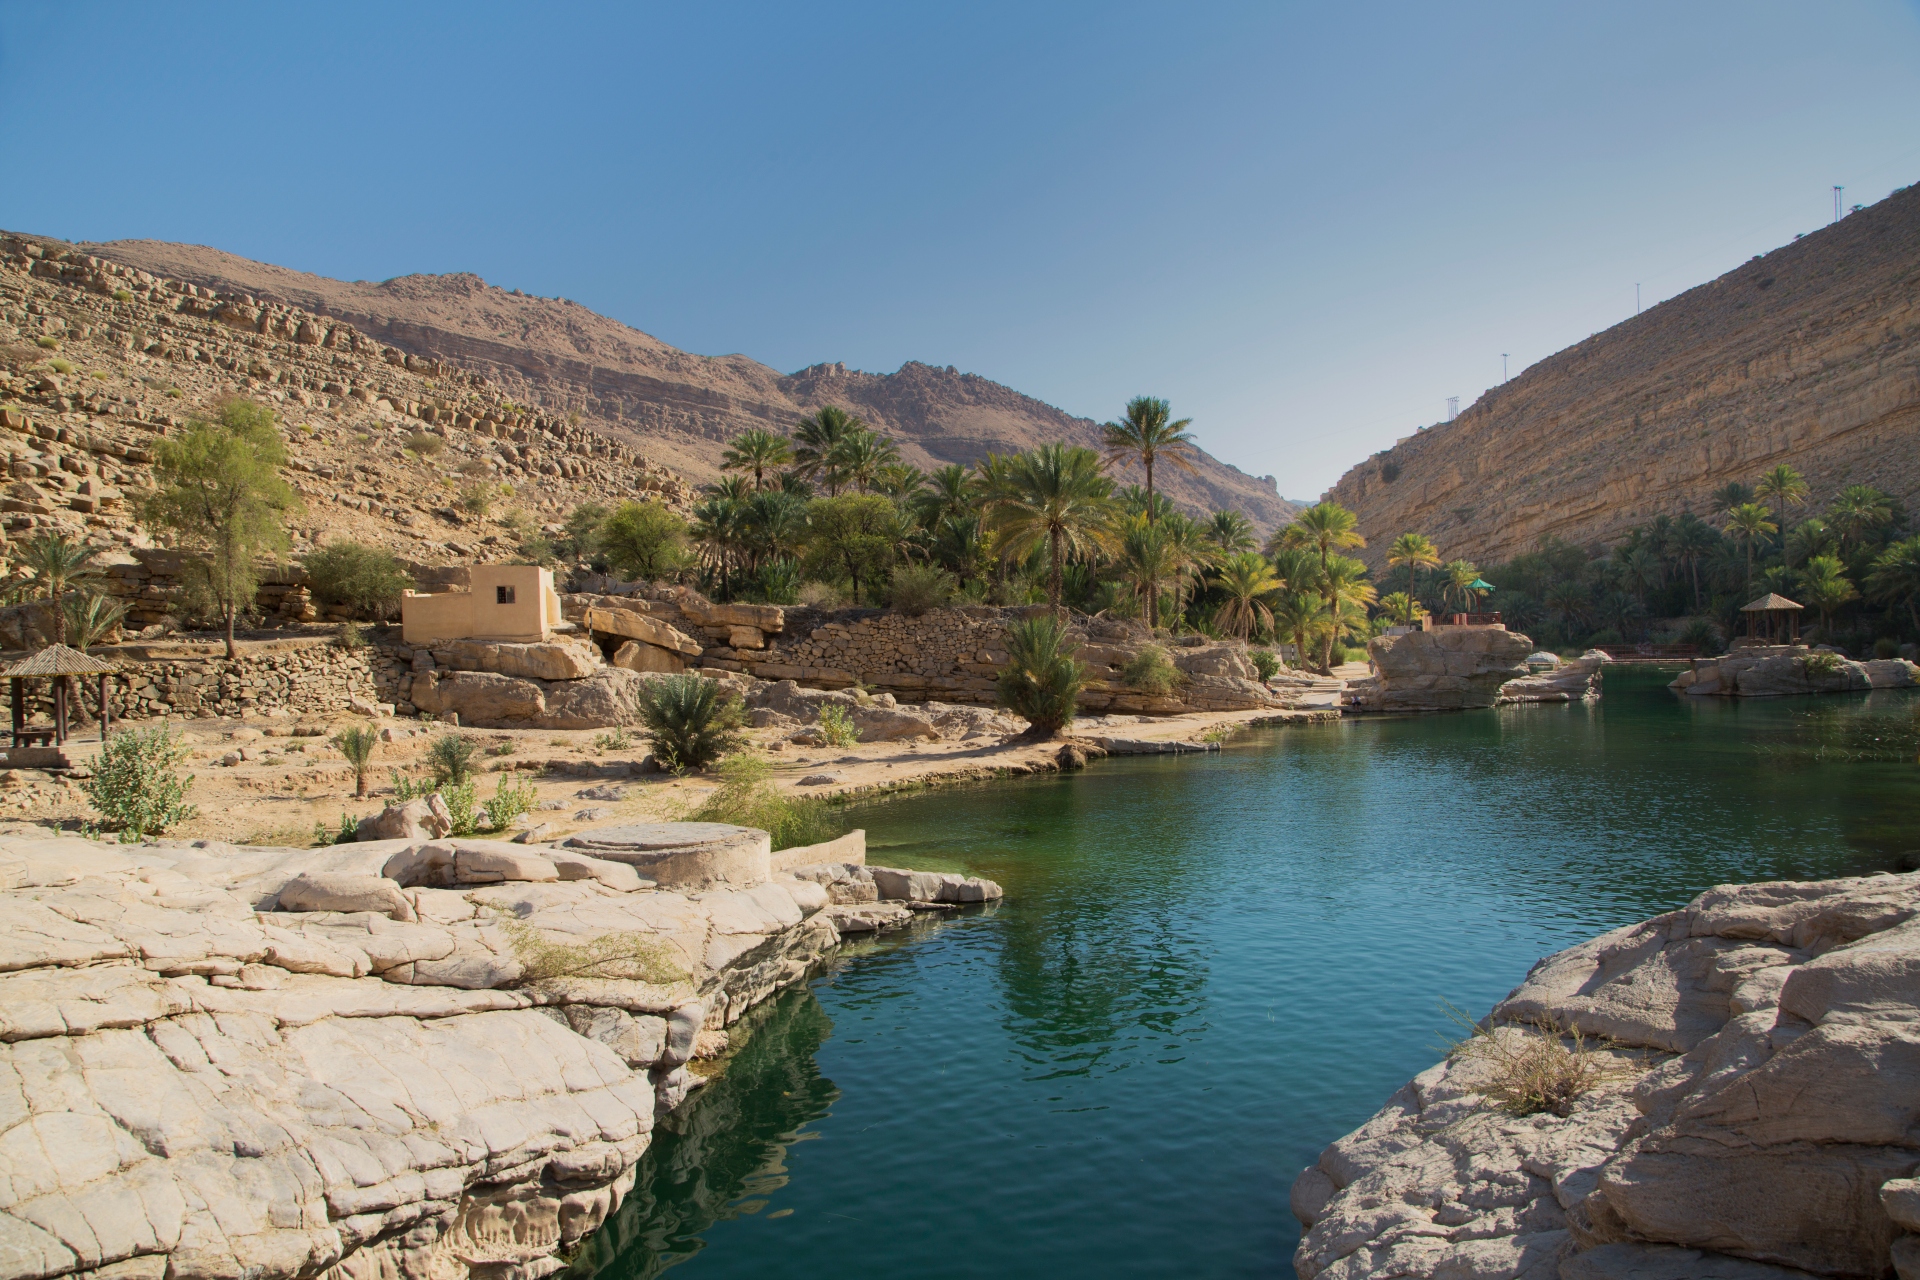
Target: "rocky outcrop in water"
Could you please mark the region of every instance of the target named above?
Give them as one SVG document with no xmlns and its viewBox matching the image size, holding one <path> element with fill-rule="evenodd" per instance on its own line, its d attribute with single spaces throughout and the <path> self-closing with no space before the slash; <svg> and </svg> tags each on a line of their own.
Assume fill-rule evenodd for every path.
<svg viewBox="0 0 1920 1280">
<path fill-rule="evenodd" d="M 654 1124 L 698 1083 L 685 1065 L 749 1008 L 802 976 L 839 941 L 837 883 L 865 878 L 870 929 L 908 918 L 907 895 L 980 902 L 999 895 L 986 881 L 906 879 L 895 902 L 878 869 L 837 867 L 820 879 L 776 875 L 751 884 L 704 878 L 699 891 L 652 888 L 623 857 L 629 844 L 589 852 L 477 841 L 387 841 L 310 851 L 103 845 L 76 839 L 0 839 L 0 1279 L 77 1275 L 128 1280 L 285 1280 L 327 1273 L 335 1280 L 534 1280 L 564 1267 L 559 1254 L 599 1227 L 627 1191 Z"/>
<path fill-rule="evenodd" d="M 1530 1280 L 1776 1280 L 1920 1275 L 1920 1019 L 1920 874 L 1719 887 L 1674 912 L 1612 932 L 1543 960 L 1490 1017 L 1493 1034 L 1514 1043 L 1543 1029 L 1593 1038 L 1607 1078 L 1560 1114 L 1519 1114 L 1488 1101 L 1500 1074 L 1489 1054 L 1461 1053 L 1417 1076 L 1364 1126 L 1336 1142 L 1293 1185 L 1293 1208 L 1308 1229 L 1294 1259 L 1303 1279 L 1526 1277 Z"/>
<path fill-rule="evenodd" d="M 1535 647 L 1527 636 L 1495 626 L 1446 626 L 1373 637 L 1367 650 L 1375 676 L 1351 685 L 1351 703 L 1358 709 L 1374 711 L 1432 711 L 1490 707 L 1501 703 L 1582 700 L 1598 696 L 1605 655 L 1594 650 L 1576 661 L 1537 672 L 1528 664 Z"/>
<path fill-rule="evenodd" d="M 1769 697 L 1862 691 L 1879 688 L 1908 688 L 1920 682 L 1920 668 L 1901 658 L 1855 661 L 1831 650 L 1785 645 L 1741 648 L 1717 658 L 1696 660 L 1668 686 L 1673 690 L 1695 697 Z"/>
</svg>

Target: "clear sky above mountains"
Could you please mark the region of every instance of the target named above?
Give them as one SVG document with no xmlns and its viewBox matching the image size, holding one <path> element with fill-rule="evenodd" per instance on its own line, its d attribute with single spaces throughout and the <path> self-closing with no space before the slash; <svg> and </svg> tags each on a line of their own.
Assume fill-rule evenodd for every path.
<svg viewBox="0 0 1920 1280">
<path fill-rule="evenodd" d="M 825 359 L 885 372 L 910 359 L 960 366 L 1089 417 L 1110 417 L 1139 392 L 1169 396 L 1211 451 L 1299 497 L 1317 495 L 1346 467 L 1500 380 L 1502 351 L 1514 371 L 1633 313 L 1636 281 L 1648 306 L 1829 221 L 1835 183 L 1851 205 L 1920 178 L 1920 8 L 1891 0 L 1807 3 L 1031 5 L 159 5 L 11 0 L 0 7 L 0 226 L 72 238 L 184 240 L 346 280 L 469 269 L 504 287 L 569 297 L 694 352 L 741 352 L 788 371 Z"/>
</svg>

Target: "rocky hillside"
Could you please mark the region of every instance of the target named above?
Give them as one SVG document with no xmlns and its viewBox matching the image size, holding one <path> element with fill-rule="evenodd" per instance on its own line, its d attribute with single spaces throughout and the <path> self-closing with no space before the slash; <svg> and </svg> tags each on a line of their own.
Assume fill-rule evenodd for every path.
<svg viewBox="0 0 1920 1280">
<path fill-rule="evenodd" d="M 484 374 L 515 401 L 570 415 L 701 480 L 713 477 L 725 440 L 751 426 L 788 430 L 798 418 L 827 403 L 849 408 L 895 439 L 907 461 L 928 469 L 947 462 L 973 463 L 988 452 L 1017 452 L 1054 439 L 1097 445 L 1099 426 L 978 376 L 911 361 L 893 374 L 875 375 L 824 363 L 787 375 L 742 355 L 711 357 L 689 354 L 568 300 L 536 297 L 494 287 L 472 274 L 402 276 L 382 283 L 344 282 L 264 264 L 201 246 L 132 240 L 82 246 L 85 253 L 224 293 L 238 293 L 338 320 L 415 358 L 451 361 Z M 1172 498 L 1195 512 L 1237 507 L 1265 531 L 1284 521 L 1295 506 L 1279 498 L 1273 477 L 1253 477 L 1205 455 L 1195 476 L 1164 469 L 1158 478 Z"/>
<path fill-rule="evenodd" d="M 1849 483 L 1871 483 L 1914 505 L 1920 492 L 1920 186 L 1914 186 L 1562 351 L 1486 394 L 1456 421 L 1421 431 L 1348 471 L 1330 496 L 1357 511 L 1375 563 L 1389 539 L 1404 531 L 1427 532 L 1447 555 L 1497 562 L 1551 535 L 1580 544 L 1604 544 L 1657 513 L 1706 512 L 1711 491 L 1730 480 L 1751 483 L 1765 470 L 1784 461 L 1807 476 L 1817 505 Z"/>
<path fill-rule="evenodd" d="M 147 537 L 134 523 L 131 498 L 150 482 L 154 441 L 235 392 L 274 403 L 285 426 L 295 485 L 306 503 L 290 527 L 296 551 L 341 536 L 386 545 L 420 566 L 511 557 L 526 531 L 557 524 L 576 503 L 650 494 L 684 506 L 694 491 L 667 468 L 587 426 L 514 403 L 497 384 L 449 361 L 412 356 L 339 320 L 243 294 L 227 294 L 88 256 L 60 242 L 0 233 L 0 437 L 10 481 L 0 507 L 0 525 L 11 539 L 45 527 L 85 528 L 94 539 L 144 547 Z M 476 485 L 492 486 L 492 505 L 478 513 L 461 495 Z"/>
</svg>

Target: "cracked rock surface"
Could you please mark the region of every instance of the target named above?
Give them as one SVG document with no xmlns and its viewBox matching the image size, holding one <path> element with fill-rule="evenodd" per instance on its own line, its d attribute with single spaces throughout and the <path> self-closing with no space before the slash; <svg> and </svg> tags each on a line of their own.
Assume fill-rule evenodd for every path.
<svg viewBox="0 0 1920 1280">
<path fill-rule="evenodd" d="M 1489 1054 L 1461 1053 L 1415 1077 L 1361 1128 L 1334 1143 L 1293 1184 L 1292 1207 L 1307 1229 L 1293 1261 L 1303 1279 L 1504 1280 L 1784 1280 L 1789 1277 L 1920 1277 L 1920 1037 L 1920 873 L 1713 888 L 1681 910 L 1611 932 L 1543 960 L 1491 1016 L 1492 1034 L 1512 1042 L 1539 1027 L 1586 1036 L 1607 1076 L 1564 1115 L 1518 1115 L 1487 1100 L 1497 1070 Z"/>
</svg>

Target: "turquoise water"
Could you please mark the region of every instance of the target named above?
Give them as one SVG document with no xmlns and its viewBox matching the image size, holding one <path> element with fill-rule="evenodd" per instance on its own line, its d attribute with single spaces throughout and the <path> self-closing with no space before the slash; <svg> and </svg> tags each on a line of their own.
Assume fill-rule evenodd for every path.
<svg viewBox="0 0 1920 1280">
<path fill-rule="evenodd" d="M 1082 774 L 933 792 L 858 808 L 873 862 L 985 874 L 1006 886 L 1005 903 L 861 948 L 761 1012 L 727 1074 L 661 1130 L 622 1212 L 575 1260 L 575 1277 L 830 1277 L 863 1270 L 920 1277 L 1285 1276 L 1298 1232 L 1285 1198 L 1295 1173 L 1438 1056 L 1446 1001 L 1480 1015 L 1543 955 L 1600 931 L 1677 906 L 1712 883 L 1899 869 L 1920 855 L 1917 704 L 1907 693 L 1733 704 L 1677 701 L 1660 687 L 1670 674 L 1614 670 L 1603 702 L 1255 731 L 1216 756 L 1109 760 Z"/>
</svg>

